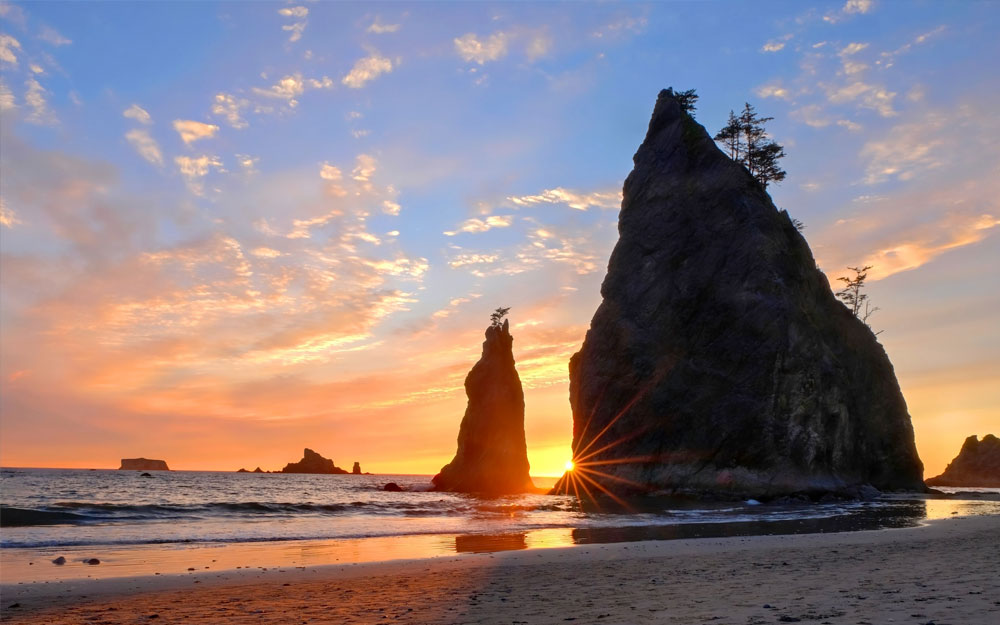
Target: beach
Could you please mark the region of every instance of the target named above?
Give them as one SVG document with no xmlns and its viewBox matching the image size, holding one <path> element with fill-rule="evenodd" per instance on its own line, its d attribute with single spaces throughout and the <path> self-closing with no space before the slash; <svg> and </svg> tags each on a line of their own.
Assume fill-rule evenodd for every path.
<svg viewBox="0 0 1000 625">
<path fill-rule="evenodd" d="M 493 623 L 777 623 L 781 622 L 987 624 L 1000 620 L 1000 516 L 942 518 L 913 528 L 837 533 L 628 542 L 342 565 L 195 572 L 179 575 L 66 581 L 31 585 L 4 585 L 2 622 L 52 625 L 140 623 Z"/>
</svg>

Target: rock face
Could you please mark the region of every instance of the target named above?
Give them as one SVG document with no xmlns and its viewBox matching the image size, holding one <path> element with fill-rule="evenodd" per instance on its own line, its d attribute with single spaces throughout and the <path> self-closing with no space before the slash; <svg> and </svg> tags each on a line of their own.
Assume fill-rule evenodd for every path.
<svg viewBox="0 0 1000 625">
<path fill-rule="evenodd" d="M 317 474 L 347 474 L 346 470 L 335 466 L 333 460 L 325 458 L 319 454 L 308 448 L 305 448 L 303 459 L 296 463 L 289 463 L 280 471 L 284 473 Z M 259 469 L 254 472 L 260 472 Z"/>
<path fill-rule="evenodd" d="M 143 471 L 160 470 L 167 471 L 169 469 L 165 461 L 152 459 L 140 458 L 135 458 L 131 459 L 121 459 L 121 465 L 118 470 L 136 470 Z"/>
<path fill-rule="evenodd" d="M 669 89 L 659 94 L 647 136 L 634 157 L 634 169 L 625 182 L 619 222 L 619 238 L 602 285 L 603 301 L 596 312 L 581 350 L 570 359 L 570 401 L 574 420 L 573 450 L 577 466 L 556 489 L 567 488 L 569 475 L 579 476 L 577 482 L 599 491 L 584 475 L 615 493 L 659 491 L 720 496 L 767 497 L 802 492 L 829 492 L 870 485 L 882 490 L 923 490 L 922 465 L 915 449 L 912 425 L 890 361 L 871 331 L 834 297 L 806 242 L 784 211 L 779 211 L 746 169 L 722 154 L 704 128 L 683 110 Z"/>
<path fill-rule="evenodd" d="M 513 339 L 509 330 L 509 324 L 506 320 L 501 327 L 491 326 L 486 330 L 482 356 L 466 377 L 465 387 L 468 398 L 468 406 L 460 426 L 457 454 L 433 479 L 435 490 L 491 494 L 522 493 L 536 490 L 529 476 L 524 427 L 524 398 L 512 351 Z"/>
<path fill-rule="evenodd" d="M 362 472 L 359 461 L 355 461 L 352 470 L 352 474 L 356 475 L 360 475 L 363 473 Z"/>
<path fill-rule="evenodd" d="M 986 487 L 1000 487 L 1000 439 L 991 434 L 986 434 L 981 441 L 974 435 L 968 437 L 965 441 L 958 456 L 949 464 L 941 475 L 925 480 L 929 486 Z"/>
</svg>

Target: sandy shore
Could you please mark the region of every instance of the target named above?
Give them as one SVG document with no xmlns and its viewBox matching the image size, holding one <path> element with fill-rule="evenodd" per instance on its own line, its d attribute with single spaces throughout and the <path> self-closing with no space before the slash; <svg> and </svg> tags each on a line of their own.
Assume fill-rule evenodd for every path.
<svg viewBox="0 0 1000 625">
<path fill-rule="evenodd" d="M 623 543 L 353 565 L 195 573 L 187 575 L 71 581 L 39 585 L 2 585 L 2 622 L 42 624 L 195 623 L 465 623 L 715 623 L 754 624 L 796 622 L 859 624 L 911 623 L 992 624 L 1000 622 L 1000 516 L 945 519 L 917 528 L 848 533 Z"/>
</svg>

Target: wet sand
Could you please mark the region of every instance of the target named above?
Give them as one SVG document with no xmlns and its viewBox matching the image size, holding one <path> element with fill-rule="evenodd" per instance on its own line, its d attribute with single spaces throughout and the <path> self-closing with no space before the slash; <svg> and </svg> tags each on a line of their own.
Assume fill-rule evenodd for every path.
<svg viewBox="0 0 1000 625">
<path fill-rule="evenodd" d="M 313 567 L 193 572 L 185 575 L 68 581 L 31 585 L 2 585 L 2 622 L 27 624 L 210 623 L 504 623 L 722 623 L 755 624 L 793 622 L 852 624 L 919 623 L 992 624 L 1000 621 L 1000 515 L 939 520 L 917 528 L 826 534 L 716 538 L 601 544 L 402 561 Z"/>
</svg>

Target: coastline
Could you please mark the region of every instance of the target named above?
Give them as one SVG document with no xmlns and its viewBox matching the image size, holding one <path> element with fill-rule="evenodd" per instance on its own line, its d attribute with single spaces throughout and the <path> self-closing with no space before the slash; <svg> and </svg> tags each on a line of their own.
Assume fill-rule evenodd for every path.
<svg viewBox="0 0 1000 625">
<path fill-rule="evenodd" d="M 317 622 L 380 622 L 388 619 L 418 623 L 552 623 L 569 621 L 610 623 L 691 622 L 773 623 L 784 619 L 836 623 L 935 622 L 992 623 L 1000 616 L 1000 585 L 995 564 L 1000 560 L 1000 515 L 936 519 L 911 528 L 850 532 L 611 543 L 350 564 L 193 572 L 186 574 L 63 581 L 44 584 L 3 584 L 3 623 L 54 624 L 147 622 L 153 614 L 164 622 L 211 623 L 226 620 L 260 623 Z"/>
</svg>

